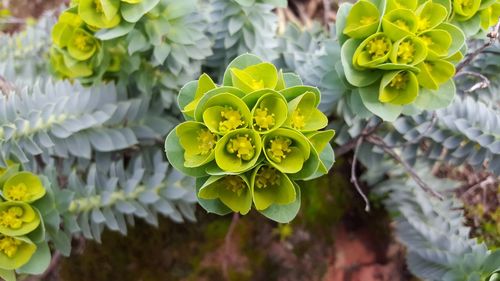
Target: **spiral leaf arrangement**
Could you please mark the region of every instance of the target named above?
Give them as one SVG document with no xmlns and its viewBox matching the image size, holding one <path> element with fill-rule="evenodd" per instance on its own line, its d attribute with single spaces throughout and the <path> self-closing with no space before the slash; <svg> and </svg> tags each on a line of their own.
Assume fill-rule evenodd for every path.
<svg viewBox="0 0 500 281">
<path fill-rule="evenodd" d="M 178 103 L 187 121 L 180 124 L 170 133 L 166 140 L 165 147 L 168 159 L 173 166 L 184 173 L 197 178 L 197 196 L 202 207 L 211 212 L 223 215 L 232 211 L 247 214 L 254 204 L 255 209 L 269 218 L 279 222 L 288 222 L 295 217 L 300 207 L 300 189 L 296 181 L 312 179 L 328 172 L 334 161 L 333 151 L 328 142 L 334 137 L 334 130 L 318 131 L 328 125 L 328 119 L 317 107 L 320 101 L 320 92 L 314 87 L 302 85 L 300 78 L 294 74 L 278 71 L 274 65 L 264 61 L 253 55 L 245 54 L 236 58 L 229 66 L 225 72 L 222 85 L 216 85 L 208 75 L 204 74 L 196 81 L 189 82 L 181 89 L 178 99 Z"/>
</svg>

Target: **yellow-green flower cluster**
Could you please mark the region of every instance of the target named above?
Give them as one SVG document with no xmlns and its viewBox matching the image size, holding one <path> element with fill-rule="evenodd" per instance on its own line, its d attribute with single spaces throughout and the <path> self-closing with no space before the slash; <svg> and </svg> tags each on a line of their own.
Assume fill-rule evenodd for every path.
<svg viewBox="0 0 500 281">
<path fill-rule="evenodd" d="M 380 8 L 370 1 L 362 0 L 352 6 L 347 16 L 343 33 L 350 38 L 343 45 L 343 55 L 348 55 L 344 67 L 353 68 L 352 76 L 346 73 L 347 80 L 356 87 L 365 87 L 375 83 L 378 85 L 378 100 L 382 103 L 401 105 L 411 104 L 418 97 L 420 87 L 433 90 L 437 90 L 441 85 L 453 77 L 455 70 L 454 66 L 450 61 L 458 50 L 452 52 L 453 35 L 457 32 L 457 28 L 445 22 L 448 16 L 448 10 L 442 5 L 427 0 L 419 6 L 417 0 L 388 0 L 385 7 Z"/>
<path fill-rule="evenodd" d="M 72 6 L 61 14 L 58 21 L 54 26 L 52 32 L 53 46 L 50 52 L 50 60 L 54 72 L 63 78 L 82 78 L 94 76 L 111 76 L 120 70 L 122 59 L 125 54 L 125 49 L 120 42 L 113 41 L 109 42 L 102 41 L 95 36 L 96 32 L 105 29 L 118 28 L 120 23 L 128 27 L 136 22 L 157 4 L 159 0 L 80 0 L 72 2 Z"/>
<path fill-rule="evenodd" d="M 43 224 L 39 211 L 32 204 L 36 201 L 44 196 L 46 192 L 39 177 L 29 172 L 19 172 L 16 164 L 12 162 L 8 162 L 8 168 L 0 168 L 0 189 L 1 193 L 0 210 L 0 269 L 7 270 L 14 270 L 19 268 L 29 262 L 31 258 L 37 250 L 36 243 L 41 241 L 32 241 L 31 235 Z"/>
<path fill-rule="evenodd" d="M 445 95 L 449 95 L 453 86 L 452 78 L 455 72 L 454 62 L 461 58 L 460 52 L 465 40 L 463 32 L 457 27 L 447 22 L 451 12 L 444 6 L 434 1 L 400 0 L 375 1 L 361 0 L 353 4 L 344 4 L 340 7 L 337 27 L 340 33 L 339 40 L 342 46 L 341 53 L 342 65 L 346 80 L 355 87 L 359 88 L 363 103 L 369 110 L 387 120 L 395 118 L 404 106 L 417 102 L 420 108 L 428 106 L 430 100 L 427 96 L 437 96 L 442 86 L 446 85 Z M 385 117 L 383 111 L 388 109 L 395 113 Z M 421 93 L 427 95 L 418 100 Z"/>
<path fill-rule="evenodd" d="M 498 22 L 500 15 L 500 0 L 451 0 L 451 8 L 453 11 L 452 20 L 463 26 L 464 31 L 466 31 L 467 35 L 473 35 L 481 29 L 485 30 L 494 25 Z"/>
<path fill-rule="evenodd" d="M 316 177 L 327 172 L 333 160 L 333 154 L 329 142 L 334 134 L 333 130 L 319 131 L 328 125 L 328 119 L 317 107 L 320 101 L 320 94 L 317 88 L 301 85 L 299 80 L 295 75 L 282 73 L 276 69 L 274 65 L 249 54 L 238 57 L 228 66 L 222 86 L 216 85 L 208 75 L 203 74 L 198 81 L 189 82 L 181 91 L 179 97 L 179 105 L 187 120 L 176 127 L 167 138 L 166 145 L 167 156 L 174 167 L 186 173 L 201 179 L 198 189 L 198 196 L 202 205 L 209 211 L 224 213 L 220 210 L 213 210 L 214 204 L 219 204 L 228 210 L 245 214 L 249 212 L 253 204 L 257 210 L 264 213 L 270 209 L 283 207 L 288 208 L 297 201 L 298 187 L 295 181 Z"/>
</svg>

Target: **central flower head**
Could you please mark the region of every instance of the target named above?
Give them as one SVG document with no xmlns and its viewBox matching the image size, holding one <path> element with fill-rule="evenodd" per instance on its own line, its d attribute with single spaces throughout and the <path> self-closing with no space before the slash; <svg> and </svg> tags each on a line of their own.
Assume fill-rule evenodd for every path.
<svg viewBox="0 0 500 281">
<path fill-rule="evenodd" d="M 391 47 L 390 42 L 387 38 L 383 37 L 376 37 L 372 39 L 367 43 L 365 48 L 367 52 L 371 55 L 372 60 L 384 57 L 387 53 L 389 53 Z"/>
<path fill-rule="evenodd" d="M 292 142 L 289 138 L 278 136 L 271 140 L 270 139 L 269 145 L 267 149 L 267 151 L 271 159 L 276 162 L 279 163 L 286 157 L 289 152 L 291 152 L 290 146 Z"/>
<path fill-rule="evenodd" d="M 247 186 L 243 179 L 239 176 L 233 175 L 229 175 L 224 178 L 224 184 L 226 189 L 232 192 L 238 194 L 236 195 L 241 196 L 242 193 Z"/>
<path fill-rule="evenodd" d="M 5 236 L 1 236 L 0 241 L 0 251 L 4 253 L 6 256 L 10 258 L 14 256 L 17 252 L 18 248 L 22 243 L 23 242 L 12 237 Z"/>
<path fill-rule="evenodd" d="M 91 47 L 91 38 L 85 34 L 84 33 L 80 33 L 76 35 L 74 39 L 74 44 L 79 50 L 84 51 L 88 51 Z"/>
<path fill-rule="evenodd" d="M 255 126 L 259 128 L 257 129 L 260 131 L 264 130 L 268 130 L 273 126 L 275 125 L 275 117 L 274 119 L 275 114 L 273 113 L 269 114 L 269 112 L 268 108 L 256 108 L 254 116 Z"/>
<path fill-rule="evenodd" d="M 428 17 L 422 17 L 418 19 L 417 26 L 417 30 L 419 31 L 423 31 L 429 29 L 431 25 L 430 18 Z"/>
<path fill-rule="evenodd" d="M 360 20 L 360 24 L 364 25 L 368 25 L 372 23 L 374 23 L 379 19 L 374 16 L 362 16 Z"/>
<path fill-rule="evenodd" d="M 231 107 L 226 107 L 221 113 L 222 119 L 219 123 L 219 131 L 224 133 L 229 131 L 234 130 L 241 126 L 243 126 L 245 122 L 242 118 L 241 113 L 237 110 L 235 110 Z"/>
<path fill-rule="evenodd" d="M 275 168 L 267 166 L 263 166 L 265 167 L 260 168 L 257 173 L 255 179 L 255 186 L 260 189 L 261 188 L 265 188 L 275 186 L 279 184 L 280 180 L 280 175 L 278 171 Z"/>
<path fill-rule="evenodd" d="M 255 147 L 252 143 L 252 139 L 250 138 L 248 134 L 246 134 L 242 136 L 241 135 L 237 135 L 229 140 L 229 141 L 226 146 L 227 153 L 228 152 L 232 154 L 236 154 L 237 157 L 244 160 L 248 160 L 252 159 L 255 153 Z"/>
<path fill-rule="evenodd" d="M 1 212 L 0 215 L 0 225 L 3 226 L 13 229 L 18 229 L 22 227 L 23 222 L 21 219 L 24 213 L 23 209 L 20 207 L 14 206 L 16 207 L 11 207 L 6 210 Z"/>
<path fill-rule="evenodd" d="M 415 48 L 413 44 L 410 40 L 407 40 L 400 43 L 397 53 L 398 59 L 403 63 L 407 64 L 413 62 L 414 57 L 415 53 Z"/>
<path fill-rule="evenodd" d="M 298 130 L 300 130 L 304 128 L 306 124 L 305 119 L 305 117 L 301 112 L 300 108 L 298 108 L 292 112 L 291 123 L 292 127 Z"/>
<path fill-rule="evenodd" d="M 455 0 L 454 3 L 455 5 L 460 6 L 463 10 L 472 8 L 474 4 L 474 0 Z"/>
<path fill-rule="evenodd" d="M 250 86 L 253 90 L 257 90 L 262 89 L 265 87 L 264 81 L 261 79 L 262 80 L 257 80 L 253 79 L 250 84 Z"/>
<path fill-rule="evenodd" d="M 211 152 L 215 146 L 217 141 L 216 136 L 207 129 L 200 129 L 197 138 L 198 142 L 198 146 L 201 155 L 205 155 Z"/>
</svg>

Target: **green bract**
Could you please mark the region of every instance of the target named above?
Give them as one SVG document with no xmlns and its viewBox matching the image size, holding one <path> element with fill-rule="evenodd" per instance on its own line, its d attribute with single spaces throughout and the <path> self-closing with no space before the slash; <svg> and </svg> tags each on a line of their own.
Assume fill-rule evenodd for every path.
<svg viewBox="0 0 500 281">
<path fill-rule="evenodd" d="M 467 36 L 473 36 L 483 31 L 487 30 L 498 22 L 498 18 L 500 15 L 500 1 L 496 0 L 450 0 L 451 4 L 449 8 L 449 12 L 452 13 L 451 19 L 453 23 L 458 25 L 465 32 Z"/>
<path fill-rule="evenodd" d="M 43 197 L 46 192 L 41 181 L 39 177 L 29 172 L 19 172 L 8 179 L 5 183 L 2 189 L 2 197 L 9 201 L 19 201 L 23 202 L 30 203 L 39 199 Z"/>
<path fill-rule="evenodd" d="M 362 0 L 354 4 L 343 4 L 339 11 L 337 26 L 343 28 L 341 38 L 341 61 L 346 81 L 360 90 L 352 94 L 361 96 L 357 100 L 369 111 L 387 121 L 394 121 L 403 111 L 405 105 L 415 105 L 417 109 L 425 110 L 428 103 L 421 100 L 429 100 L 429 95 L 438 95 L 451 102 L 454 92 L 446 90 L 455 72 L 454 61 L 458 58 L 466 38 L 459 28 L 445 21 L 451 16 L 450 8 L 442 1 L 415 1 L 390 0 L 384 1 Z"/>
<path fill-rule="evenodd" d="M 295 217 L 300 206 L 300 189 L 295 181 L 316 178 L 328 172 L 334 161 L 333 151 L 329 143 L 334 135 L 333 131 L 318 131 L 328 125 L 328 119 L 317 107 L 320 102 L 320 93 L 317 88 L 301 85 L 294 74 L 284 73 L 273 65 L 253 55 L 245 54 L 232 61 L 225 72 L 222 85 L 216 85 L 208 75 L 204 74 L 197 80 L 187 83 L 181 90 L 178 97 L 179 107 L 188 121 L 180 124 L 168 135 L 165 144 L 166 153 L 170 163 L 180 171 L 197 178 L 198 199 L 201 206 L 209 212 L 223 215 L 231 212 L 248 213 L 253 206 L 265 216 L 279 222 L 287 222 Z"/>
<path fill-rule="evenodd" d="M 13 237 L 5 235 L 0 234 L 0 268 L 2 269 L 11 270 L 19 268 L 30 260 L 37 248 L 36 245 L 27 238 L 22 236 L 17 237 Z"/>
<path fill-rule="evenodd" d="M 36 229 L 40 223 L 40 218 L 37 212 L 29 205 L 25 203 L 17 202 L 0 202 L 0 233 L 5 235 L 12 236 L 26 235 Z"/>
</svg>

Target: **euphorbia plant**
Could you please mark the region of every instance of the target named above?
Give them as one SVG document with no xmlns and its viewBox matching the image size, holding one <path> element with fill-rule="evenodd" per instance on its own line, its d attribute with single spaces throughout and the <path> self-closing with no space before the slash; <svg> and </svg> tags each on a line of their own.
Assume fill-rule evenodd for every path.
<svg viewBox="0 0 500 281">
<path fill-rule="evenodd" d="M 189 82 L 182 88 L 178 97 L 178 104 L 186 120 L 173 129 L 166 140 L 165 147 L 167 156 L 174 167 L 188 175 L 197 177 L 197 194 L 200 205 L 208 211 L 222 215 L 232 212 L 247 214 L 253 207 L 269 218 L 279 222 L 288 222 L 295 217 L 300 207 L 300 188 L 297 181 L 313 179 L 328 172 L 334 161 L 333 151 L 329 144 L 334 134 L 333 130 L 321 131 L 328 123 L 326 116 L 317 109 L 320 99 L 320 94 L 317 88 L 302 85 L 299 78 L 295 74 L 278 71 L 275 66 L 253 55 L 245 54 L 235 59 L 229 66 L 225 73 L 222 85 L 216 85 L 208 75 L 204 74 L 196 81 Z"/>
</svg>

